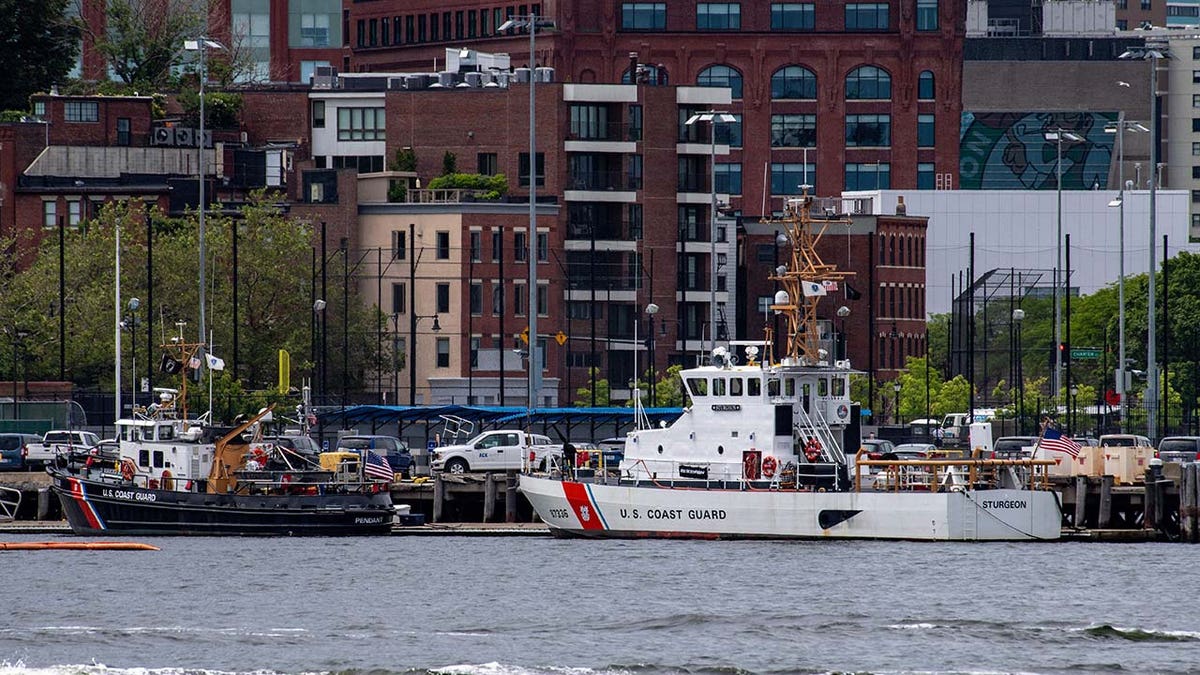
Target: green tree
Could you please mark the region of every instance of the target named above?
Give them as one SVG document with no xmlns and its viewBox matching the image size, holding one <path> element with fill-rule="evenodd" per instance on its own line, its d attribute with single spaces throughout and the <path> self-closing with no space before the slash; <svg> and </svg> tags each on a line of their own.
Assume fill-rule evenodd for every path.
<svg viewBox="0 0 1200 675">
<path fill-rule="evenodd" d="M 956 412 L 939 408 L 939 396 L 942 386 L 942 375 L 937 369 L 928 367 L 925 359 L 911 356 L 906 359 L 905 368 L 899 378 L 901 385 L 900 407 L 901 417 L 904 421 L 926 418 L 927 400 L 929 416 L 936 419 L 949 412 Z M 926 395 L 928 382 L 928 398 Z"/>
<path fill-rule="evenodd" d="M 77 24 L 95 44 L 97 51 L 104 55 L 111 72 L 125 84 L 151 91 L 165 88 L 170 80 L 172 65 L 187 59 L 181 56 L 185 39 L 193 39 L 203 34 L 206 14 L 216 0 L 202 0 L 198 3 L 160 2 L 153 0 L 107 0 L 106 32 L 96 32 L 92 27 L 80 19 Z"/>
<path fill-rule="evenodd" d="M 452 173 L 437 177 L 429 181 L 428 189 L 464 189 L 477 191 L 479 198 L 487 200 L 498 200 L 509 190 L 505 174 L 490 175 Z"/>
<path fill-rule="evenodd" d="M 939 389 L 937 400 L 937 409 L 944 414 L 954 412 L 967 412 L 969 405 L 971 386 L 963 375 L 957 375 L 950 380 L 943 383 Z"/>
<path fill-rule="evenodd" d="M 591 377 L 596 377 L 595 392 L 595 407 L 606 407 L 611 405 L 610 390 L 610 386 L 607 379 L 598 377 L 598 369 L 593 368 L 589 370 L 588 381 L 588 386 L 582 386 L 576 389 L 576 398 L 573 404 L 577 407 L 590 407 L 594 404 L 592 403 L 593 391 L 590 385 Z"/>
<path fill-rule="evenodd" d="M 455 154 L 449 151 L 445 151 L 443 158 L 442 175 L 446 176 L 457 173 L 457 159 Z"/>
<path fill-rule="evenodd" d="M 0 15 L 6 18 L 0 25 L 0 72 L 4 73 L 5 84 L 0 89 L 0 110 L 29 111 L 29 96 L 34 93 L 48 90 L 51 85 L 63 81 L 72 67 L 78 52 L 79 31 L 65 18 L 69 0 L 0 0 Z"/>
<path fill-rule="evenodd" d="M 410 146 L 403 148 L 398 148 L 395 152 L 394 157 L 388 168 L 392 171 L 416 172 L 417 168 L 417 157 L 414 151 Z"/>
<path fill-rule="evenodd" d="M 656 384 L 656 406 L 661 407 L 684 407 L 692 403 L 686 399 L 681 377 L 682 365 L 671 365 L 666 371 L 660 371 L 660 378 Z"/>
</svg>

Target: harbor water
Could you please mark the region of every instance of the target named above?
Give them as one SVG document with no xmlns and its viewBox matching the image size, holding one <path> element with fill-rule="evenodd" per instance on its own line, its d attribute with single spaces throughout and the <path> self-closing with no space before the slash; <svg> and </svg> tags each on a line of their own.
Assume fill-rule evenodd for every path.
<svg viewBox="0 0 1200 675">
<path fill-rule="evenodd" d="M 95 675 L 328 673 L 374 675 L 430 672 L 480 674 L 919 672 L 925 673 L 1070 672 L 1194 672 L 1200 665 L 1200 618 L 1193 547 L 1173 544 L 813 542 L 585 541 L 543 538 L 383 537 L 365 539 L 211 538 L 137 539 L 162 547 L 158 552 L 12 551 L 0 553 L 0 674 Z M 49 536 L 13 535 L 7 541 L 47 540 Z"/>
</svg>

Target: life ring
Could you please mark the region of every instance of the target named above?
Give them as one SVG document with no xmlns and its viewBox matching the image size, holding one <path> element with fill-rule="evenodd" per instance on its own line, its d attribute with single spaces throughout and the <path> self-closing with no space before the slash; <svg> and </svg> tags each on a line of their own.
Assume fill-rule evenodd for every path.
<svg viewBox="0 0 1200 675">
<path fill-rule="evenodd" d="M 821 457 L 822 447 L 819 441 L 814 438 L 810 438 L 804 449 L 805 458 L 811 463 L 818 461 Z"/>
<path fill-rule="evenodd" d="M 121 460 L 121 476 L 123 480 L 131 482 L 133 481 L 136 473 L 136 468 L 132 461 L 127 459 Z"/>
<path fill-rule="evenodd" d="M 161 475 L 161 487 L 165 490 L 173 490 L 174 485 L 173 482 L 173 476 L 169 470 L 164 469 Z"/>
<path fill-rule="evenodd" d="M 762 459 L 762 473 L 764 477 L 769 478 L 773 477 L 778 467 L 777 460 L 772 456 L 767 456 Z"/>
</svg>

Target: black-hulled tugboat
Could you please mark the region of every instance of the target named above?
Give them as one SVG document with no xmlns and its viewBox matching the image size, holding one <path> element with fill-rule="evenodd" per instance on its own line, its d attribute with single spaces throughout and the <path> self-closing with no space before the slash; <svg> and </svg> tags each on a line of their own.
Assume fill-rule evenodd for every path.
<svg viewBox="0 0 1200 675">
<path fill-rule="evenodd" d="M 316 458 L 254 441 L 270 410 L 264 410 L 245 423 L 226 428 L 212 426 L 204 419 L 189 419 L 186 406 L 187 373 L 201 345 L 184 343 L 181 335 L 165 347 L 180 365 L 181 390 L 157 389 L 159 401 L 117 422 L 118 440 L 86 453 L 60 455 L 48 470 L 70 526 L 76 534 L 194 535 L 364 535 L 389 533 L 394 520 L 386 461 L 369 453 L 328 452 Z"/>
</svg>

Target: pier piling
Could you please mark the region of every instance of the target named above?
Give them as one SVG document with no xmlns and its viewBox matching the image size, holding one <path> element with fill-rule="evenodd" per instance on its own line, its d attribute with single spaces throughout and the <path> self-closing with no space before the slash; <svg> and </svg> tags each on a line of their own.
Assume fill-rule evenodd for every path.
<svg viewBox="0 0 1200 675">
<path fill-rule="evenodd" d="M 1112 501 L 1112 491 L 1114 483 L 1114 477 L 1111 475 L 1105 475 L 1100 478 L 1100 492 L 1097 527 L 1101 529 L 1106 529 L 1110 527 L 1111 523 Z"/>
<path fill-rule="evenodd" d="M 1085 476 L 1077 476 L 1075 483 L 1075 506 L 1073 523 L 1075 527 L 1080 528 L 1085 527 L 1086 513 L 1086 499 L 1088 491 L 1088 478 Z"/>
<path fill-rule="evenodd" d="M 484 488 L 483 517 L 483 522 L 493 522 L 495 518 L 497 495 L 498 489 L 494 474 L 489 472 L 485 475 Z"/>
</svg>

